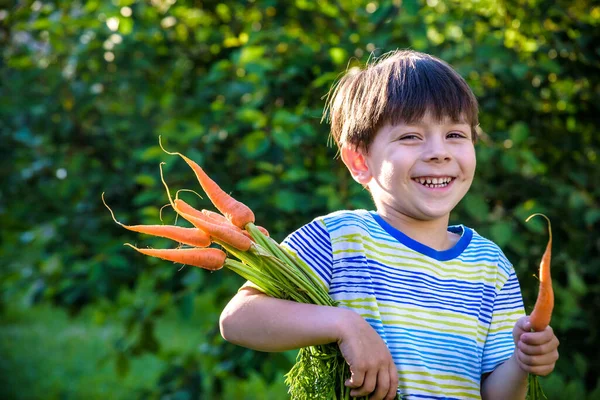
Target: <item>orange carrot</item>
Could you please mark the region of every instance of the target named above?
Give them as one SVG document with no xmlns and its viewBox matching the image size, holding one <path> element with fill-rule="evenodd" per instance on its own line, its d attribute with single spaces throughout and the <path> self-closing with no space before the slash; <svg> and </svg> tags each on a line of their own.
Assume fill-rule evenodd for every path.
<svg viewBox="0 0 600 400">
<path fill-rule="evenodd" d="M 194 216 L 184 213 L 180 210 L 176 209 L 179 215 L 190 222 L 197 228 L 205 231 L 212 237 L 229 244 L 239 250 L 245 251 L 249 250 L 253 242 L 234 226 L 228 226 L 216 223 L 209 217 L 201 213 L 202 216 Z"/>
<path fill-rule="evenodd" d="M 205 215 L 209 217 L 218 223 L 230 225 L 235 226 L 224 216 L 223 215 L 216 212 L 204 209 L 200 211 Z"/>
<path fill-rule="evenodd" d="M 102 193 L 102 200 L 104 204 L 109 210 L 114 221 L 126 229 L 136 232 L 171 239 L 184 244 L 197 247 L 205 247 L 209 246 L 211 242 L 208 234 L 200 229 L 196 228 L 188 228 L 176 226 L 164 225 L 126 225 L 120 222 L 116 219 L 112 210 L 105 201 L 104 197 L 104 193 Z"/>
<path fill-rule="evenodd" d="M 554 304 L 554 297 L 550 270 L 552 238 L 551 224 L 549 218 L 543 214 L 536 213 L 527 218 L 526 222 L 536 215 L 542 216 L 546 219 L 548 224 L 549 238 L 547 245 L 540 264 L 539 273 L 540 282 L 538 295 L 534 309 L 530 316 L 530 320 L 533 331 L 542 331 L 548 326 L 550 322 Z"/>
<path fill-rule="evenodd" d="M 203 217 L 209 217 L 211 222 L 220 225 L 224 225 L 233 229 L 241 233 L 242 229 L 232 224 L 227 218 L 220 214 L 209 210 L 199 210 L 191 206 L 183 200 L 175 198 L 174 201 L 175 207 L 180 211 L 184 213 L 201 219 L 206 219 Z"/>
<path fill-rule="evenodd" d="M 201 216 L 202 212 L 199 210 L 193 207 L 181 199 L 175 198 L 173 201 L 176 208 L 189 215 L 196 216 Z"/>
<path fill-rule="evenodd" d="M 226 225 L 235 227 L 227 218 L 220 214 L 209 210 L 203 209 L 201 212 L 214 220 L 218 223 L 221 223 Z M 270 236 L 267 229 L 261 226 L 256 226 L 257 229 L 266 236 Z M 251 235 L 247 231 L 239 229 L 244 235 L 251 238 Z M 177 202 L 177 200 L 174 201 Z"/>
<path fill-rule="evenodd" d="M 141 253 L 150 256 L 187 265 L 203 268 L 209 270 L 217 270 L 222 268 L 226 259 L 226 253 L 219 249 L 213 248 L 195 248 L 173 249 L 146 249 L 138 248 L 126 242 L 125 245 L 129 246 Z"/>
<path fill-rule="evenodd" d="M 247 237 L 254 241 L 250 233 L 245 230 L 240 229 L 231 223 L 227 218 L 220 214 L 209 210 L 203 209 L 201 212 L 212 219 L 217 223 L 223 224 L 227 226 L 235 227 L 238 231 L 242 233 Z M 267 229 L 261 226 L 256 226 L 257 229 L 266 236 L 270 236 Z M 177 202 L 177 200 L 174 201 Z"/>
<path fill-rule="evenodd" d="M 217 209 L 235 225 L 243 229 L 246 224 L 255 222 L 255 218 L 253 212 L 248 206 L 236 200 L 231 196 L 222 190 L 203 170 L 197 163 L 182 154 L 178 152 L 169 152 L 163 148 L 159 138 L 159 143 L 161 147 L 167 154 L 174 155 L 178 155 L 191 167 L 203 189 Z"/>
</svg>

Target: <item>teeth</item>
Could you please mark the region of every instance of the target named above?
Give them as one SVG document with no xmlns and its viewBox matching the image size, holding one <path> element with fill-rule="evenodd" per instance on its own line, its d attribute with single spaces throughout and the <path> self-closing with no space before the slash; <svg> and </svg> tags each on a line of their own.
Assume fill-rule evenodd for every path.
<svg viewBox="0 0 600 400">
<path fill-rule="evenodd" d="M 423 185 L 434 188 L 440 187 L 444 187 L 452 181 L 451 177 L 436 178 L 436 177 L 430 178 L 432 177 L 419 177 L 414 179 L 416 180 L 416 181 Z"/>
</svg>

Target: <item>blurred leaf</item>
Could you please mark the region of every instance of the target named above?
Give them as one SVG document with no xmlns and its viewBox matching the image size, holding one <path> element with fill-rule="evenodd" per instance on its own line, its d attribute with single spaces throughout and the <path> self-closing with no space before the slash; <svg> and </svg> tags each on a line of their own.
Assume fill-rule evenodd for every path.
<svg viewBox="0 0 600 400">
<path fill-rule="evenodd" d="M 520 144 L 528 138 L 529 134 L 529 129 L 526 124 L 522 122 L 517 123 L 513 124 L 509 132 L 511 140 L 516 144 Z"/>
<path fill-rule="evenodd" d="M 246 135 L 242 142 L 242 150 L 245 154 L 247 156 L 251 158 L 256 158 L 265 153 L 269 149 L 270 143 L 268 139 L 263 131 L 255 131 L 248 135 Z"/>
<path fill-rule="evenodd" d="M 124 377 L 128 375 L 130 368 L 130 364 L 128 356 L 127 358 L 124 353 L 118 352 L 115 360 L 116 364 L 116 369 L 117 373 L 120 377 Z"/>
<path fill-rule="evenodd" d="M 499 221 L 501 222 L 496 222 L 491 226 L 490 231 L 493 241 L 501 247 L 505 246 L 513 237 L 513 231 L 512 227 L 510 223 Z"/>
<path fill-rule="evenodd" d="M 181 314 L 184 319 L 190 319 L 190 318 L 194 311 L 194 295 L 192 292 L 188 292 L 188 293 L 181 297 L 179 301 L 179 309 Z"/>
<path fill-rule="evenodd" d="M 489 212 L 489 208 L 483 196 L 477 193 L 471 193 L 466 196 L 463 200 L 465 209 L 474 219 L 479 220 L 485 220 L 487 217 Z"/>
<path fill-rule="evenodd" d="M 342 48 L 336 47 L 329 49 L 330 55 L 330 56 L 333 62 L 338 65 L 347 63 L 347 55 L 346 51 Z"/>
<path fill-rule="evenodd" d="M 272 185 L 274 181 L 274 176 L 266 174 L 262 174 L 245 180 L 240 181 L 237 186 L 239 190 L 244 191 L 253 191 L 253 192 L 266 190 Z"/>
<path fill-rule="evenodd" d="M 135 177 L 135 181 L 138 185 L 152 187 L 156 186 L 156 179 L 154 176 L 145 174 L 140 174 L 142 175 L 138 175 Z"/>
</svg>

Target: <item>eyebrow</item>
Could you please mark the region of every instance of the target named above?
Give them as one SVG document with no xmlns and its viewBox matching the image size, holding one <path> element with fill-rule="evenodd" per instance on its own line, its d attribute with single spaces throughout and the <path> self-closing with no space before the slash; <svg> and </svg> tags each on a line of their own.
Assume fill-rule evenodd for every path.
<svg viewBox="0 0 600 400">
<path fill-rule="evenodd" d="M 404 126 L 409 127 L 421 127 L 430 125 L 432 124 L 427 123 L 417 122 L 409 123 L 401 122 L 393 126 L 396 127 Z M 471 126 L 469 122 L 465 121 L 451 121 L 448 123 L 436 123 L 433 125 L 447 126 L 451 126 L 464 125 Z"/>
</svg>

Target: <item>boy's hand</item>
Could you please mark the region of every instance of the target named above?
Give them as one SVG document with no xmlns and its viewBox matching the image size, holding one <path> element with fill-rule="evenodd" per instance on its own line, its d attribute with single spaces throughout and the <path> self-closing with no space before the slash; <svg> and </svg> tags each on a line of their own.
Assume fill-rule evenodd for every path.
<svg viewBox="0 0 600 400">
<path fill-rule="evenodd" d="M 549 374 L 554 370 L 555 364 L 559 357 L 558 351 L 559 341 L 554 334 L 553 330 L 549 325 L 544 331 L 536 332 L 531 332 L 531 325 L 529 321 L 529 317 L 523 317 L 518 320 L 513 329 L 513 337 L 516 345 L 515 354 L 515 359 L 522 370 L 535 375 L 545 376 Z"/>
<path fill-rule="evenodd" d="M 357 313 L 350 311 L 343 324 L 338 342 L 339 347 L 346 361 L 350 365 L 351 378 L 346 381 L 346 386 L 354 389 L 349 393 L 355 397 L 370 395 L 369 400 L 395 400 L 398 387 L 398 376 L 396 367 L 390 352 L 383 340 L 375 330 Z"/>
</svg>

